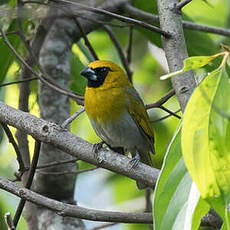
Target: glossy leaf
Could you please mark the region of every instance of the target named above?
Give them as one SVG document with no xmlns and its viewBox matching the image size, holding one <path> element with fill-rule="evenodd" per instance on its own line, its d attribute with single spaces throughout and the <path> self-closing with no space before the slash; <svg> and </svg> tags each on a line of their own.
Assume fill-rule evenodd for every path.
<svg viewBox="0 0 230 230">
<path fill-rule="evenodd" d="M 194 70 L 202 67 L 206 65 L 216 58 L 220 56 L 221 54 L 217 53 L 219 54 L 217 54 L 210 56 L 199 56 L 189 57 L 184 60 L 184 65 L 183 69 L 182 69 L 178 71 L 167 74 L 160 77 L 161 80 L 164 80 L 174 76 L 185 72 L 189 70 Z"/>
<path fill-rule="evenodd" d="M 1 53 L 0 64 L 1 68 L 0 75 L 0 83 L 2 83 L 4 79 L 5 78 L 9 68 L 15 59 L 15 57 L 13 53 L 9 48 L 2 38 L 0 38 L 0 47 Z M 10 43 L 14 46 L 14 48 L 18 51 L 21 41 L 18 35 L 10 35 L 8 39 L 9 39 Z M 13 19 L 7 31 L 8 32 L 17 30 L 17 21 Z"/>
<path fill-rule="evenodd" d="M 201 217 L 207 213 L 209 209 L 209 205 L 205 204 L 201 206 L 199 205 L 199 209 L 196 209 L 197 204 L 200 204 L 200 197 L 195 185 L 193 184 L 190 176 L 185 166 L 181 151 L 181 133 L 179 129 L 169 146 L 169 147 L 165 157 L 163 166 L 156 188 L 154 196 L 154 203 L 153 207 L 154 219 L 154 230 L 179 230 L 198 229 Z M 194 210 L 196 210 L 196 215 L 193 217 Z"/>
<path fill-rule="evenodd" d="M 227 74 L 224 69 L 214 70 L 208 77 L 206 77 L 203 81 L 195 90 L 189 101 L 184 115 L 182 131 L 182 147 L 185 163 L 190 173 L 200 192 L 202 198 L 206 199 L 221 216 L 223 219 L 226 217 L 225 208 L 230 201 L 230 140 L 230 86 Z"/>
</svg>

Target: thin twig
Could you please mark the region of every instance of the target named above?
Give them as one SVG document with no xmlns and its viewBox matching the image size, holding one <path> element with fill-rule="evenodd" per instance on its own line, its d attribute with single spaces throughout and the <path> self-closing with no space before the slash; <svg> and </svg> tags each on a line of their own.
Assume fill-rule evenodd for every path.
<svg viewBox="0 0 230 230">
<path fill-rule="evenodd" d="M 145 212 L 152 213 L 152 204 L 151 193 L 151 189 L 149 188 L 148 187 L 145 191 L 145 199 L 146 203 Z M 149 230 L 153 230 L 153 224 L 149 224 Z"/>
<path fill-rule="evenodd" d="M 80 39 L 77 43 L 77 45 L 80 50 L 84 55 L 89 63 L 94 61 L 95 59 L 94 58 L 85 46 L 81 41 Z"/>
<path fill-rule="evenodd" d="M 152 212 L 152 206 L 151 193 L 151 189 L 149 188 L 148 187 L 145 191 L 145 199 L 146 203 L 145 212 Z"/>
<path fill-rule="evenodd" d="M 9 212 L 5 214 L 5 221 L 8 227 L 8 230 L 16 230 L 16 228 L 15 227 L 10 213 Z"/>
<path fill-rule="evenodd" d="M 95 22 L 99 24 L 106 25 L 104 24 L 109 25 L 112 27 L 114 27 L 123 28 L 130 27 L 130 23 L 129 23 L 122 25 L 113 23 L 106 21 L 104 21 L 92 18 L 93 17 L 87 17 L 87 15 L 76 15 L 76 13 L 72 12 L 73 13 L 68 12 L 68 17 L 73 16 L 75 17 L 76 16 L 83 19 L 93 22 Z M 44 2 L 40 2 L 31 0 L 31 1 L 29 0 L 28 1 L 24 1 L 24 4 L 38 4 L 48 6 L 49 4 Z M 60 6 L 56 5 L 51 5 L 53 6 L 49 6 L 51 7 L 63 10 L 65 10 L 65 7 L 61 8 Z M 55 16 L 46 16 L 51 18 L 53 17 L 57 17 Z M 63 15 L 59 15 L 60 18 Z M 65 14 L 66 16 L 66 13 Z"/>
<path fill-rule="evenodd" d="M 72 2 L 68 0 L 51 0 L 51 2 L 55 2 L 60 3 L 74 5 L 86 10 L 96 13 L 98 13 L 110 16 L 110 17 L 115 18 L 123 22 L 127 22 L 133 25 L 137 25 L 145 28 L 158 33 L 168 38 L 172 35 L 165 31 L 164 31 L 157 27 L 141 21 L 131 18 L 119 15 L 108 11 L 103 9 L 98 8 L 90 7 L 87 6 L 76 2 Z"/>
<path fill-rule="evenodd" d="M 193 0 L 183 0 L 179 2 L 176 7 L 177 10 L 179 11 L 183 10 L 181 9 Z"/>
<path fill-rule="evenodd" d="M 156 108 L 160 106 L 170 99 L 171 97 L 175 95 L 175 90 L 173 89 L 171 90 L 163 97 L 156 102 L 154 103 L 145 105 L 145 107 L 147 110 L 152 108 Z"/>
<path fill-rule="evenodd" d="M 32 67 L 30 67 L 24 60 L 17 52 L 9 41 L 2 29 L 0 27 L 0 32 L 2 35 L 3 39 L 8 46 L 19 60 L 25 67 L 31 71 L 31 73 L 41 80 L 41 82 L 42 82 L 51 88 L 55 90 L 76 100 L 79 105 L 83 105 L 83 97 L 78 95 L 75 93 L 71 91 L 66 91 L 68 90 L 63 89 L 55 84 L 52 80 L 47 77 L 43 77 L 46 75 L 42 74 L 38 74 Z"/>
<path fill-rule="evenodd" d="M 166 119 L 174 115 L 171 114 L 169 114 L 165 116 L 155 120 L 151 121 L 151 123 L 155 123 Z M 176 111 L 173 113 L 175 114 L 181 111 L 181 109 L 180 109 Z"/>
<path fill-rule="evenodd" d="M 8 86 L 13 84 L 17 84 L 26 82 L 35 80 L 39 79 L 36 77 L 31 77 L 33 78 L 29 78 L 22 80 L 14 81 L 1 84 L 0 83 L 0 87 Z"/>
<path fill-rule="evenodd" d="M 118 224 L 120 223 L 105 223 L 107 224 L 103 224 L 92 228 L 89 230 L 98 230 L 113 226 Z"/>
<path fill-rule="evenodd" d="M 4 33 L 7 35 L 5 36 L 12 35 L 18 35 L 18 31 L 11 31 Z M 0 35 L 1 38 L 3 36 L 1 35 Z"/>
<path fill-rule="evenodd" d="M 19 165 L 19 170 L 21 176 L 26 170 L 21 154 L 17 144 L 10 130 L 6 124 L 2 123 L 1 124 L 7 136 L 9 141 L 13 146 L 17 156 L 17 160 Z"/>
<path fill-rule="evenodd" d="M 36 173 L 41 174 L 56 175 L 68 175 L 70 174 L 79 175 L 79 174 L 88 172 L 93 171 L 99 168 L 100 167 L 95 166 L 97 167 L 89 168 L 90 169 L 75 170 L 70 171 L 54 172 L 47 172 L 39 171 Z"/>
<path fill-rule="evenodd" d="M 127 60 L 129 66 L 131 63 L 132 55 L 132 51 L 133 37 L 133 26 L 131 26 L 129 30 L 129 39 L 127 51 Z"/>
<path fill-rule="evenodd" d="M 128 63 L 126 58 L 121 47 L 121 46 L 118 41 L 114 33 L 108 25 L 105 25 L 104 28 L 105 30 L 108 34 L 111 40 L 116 48 L 122 63 L 122 64 L 126 71 L 129 79 L 131 80 L 132 74 L 132 72 L 130 71 Z"/>
<path fill-rule="evenodd" d="M 26 48 L 30 54 L 30 58 L 34 58 L 32 59 L 36 60 L 31 48 L 30 45 L 26 39 L 23 29 L 22 21 L 23 13 L 23 6 L 24 4 L 22 0 L 17 0 L 17 6 L 18 4 L 17 11 L 17 16 L 18 30 L 18 34 L 23 42 Z"/>
<path fill-rule="evenodd" d="M 73 163 L 77 161 L 77 159 L 73 159 L 71 160 L 67 160 L 58 162 L 54 162 L 50 163 L 37 166 L 36 170 L 37 169 L 41 169 L 51 167 L 60 165 L 69 163 Z"/>
<path fill-rule="evenodd" d="M 93 22 L 95 22 L 102 25 L 107 25 L 112 27 L 123 28 L 131 27 L 133 26 L 128 23 L 124 23 L 123 25 L 119 24 L 112 23 L 107 21 L 104 21 L 97 19 L 86 17 L 88 16 L 79 15 L 80 18 Z"/>
<path fill-rule="evenodd" d="M 85 111 L 84 107 L 83 107 L 76 112 L 70 117 L 64 121 L 61 125 L 62 128 L 65 129 L 66 129 L 68 125 L 82 113 Z"/>
<path fill-rule="evenodd" d="M 88 39 L 80 23 L 76 17 L 74 17 L 74 20 L 77 26 L 78 27 L 81 34 L 85 42 L 85 44 L 88 48 L 94 58 L 94 60 L 99 60 L 99 59 L 94 49 Z"/>
<path fill-rule="evenodd" d="M 193 30 L 200 31 L 207 33 L 210 33 L 217 34 L 225 36 L 230 37 L 230 29 L 217 27 L 204 25 L 186 21 L 182 21 L 183 25 L 183 26 L 185 29 L 189 29 Z"/>
<path fill-rule="evenodd" d="M 40 141 L 36 140 L 35 144 L 34 153 L 28 177 L 25 187 L 25 188 L 29 189 L 31 187 L 33 180 L 37 165 L 40 151 L 41 143 Z M 20 201 L 15 214 L 13 222 L 15 227 L 17 227 L 18 222 L 22 213 L 23 209 L 25 205 L 26 199 L 22 198 Z"/>
<path fill-rule="evenodd" d="M 175 117 L 178 117 L 176 118 L 181 119 L 181 117 L 175 113 L 173 112 L 161 105 L 162 106 L 157 107 L 167 112 Z"/>
</svg>

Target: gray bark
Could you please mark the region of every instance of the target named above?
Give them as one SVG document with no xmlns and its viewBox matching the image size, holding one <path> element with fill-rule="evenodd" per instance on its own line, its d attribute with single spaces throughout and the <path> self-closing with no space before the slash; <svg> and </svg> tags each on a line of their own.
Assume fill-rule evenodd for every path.
<svg viewBox="0 0 230 230">
<path fill-rule="evenodd" d="M 183 30 L 182 19 L 180 14 L 176 9 L 177 0 L 158 0 L 158 9 L 161 29 L 170 33 L 172 37 L 168 38 L 162 37 L 162 41 L 167 60 L 169 67 L 170 72 L 173 72 L 183 68 L 183 60 L 188 57 L 188 56 Z M 187 103 L 193 91 L 196 86 L 192 70 L 185 73 L 174 77 L 171 80 L 176 93 L 176 95 L 180 104 L 182 111 L 184 111 Z"/>
<path fill-rule="evenodd" d="M 72 20 L 65 18 L 55 20 L 47 35 L 40 52 L 39 61 L 42 68 L 58 85 L 66 89 L 69 89 L 70 67 L 71 48 L 73 41 L 73 34 L 75 29 L 75 25 Z M 38 170 L 35 176 L 34 185 L 34 190 L 37 192 L 53 199 L 67 203 L 74 203 L 73 198 L 76 178 L 75 174 L 55 175 L 49 174 L 49 172 L 54 172 L 71 171 L 76 170 L 76 163 L 67 163 Z M 68 97 L 59 93 L 43 84 L 44 83 L 40 83 L 39 96 L 40 115 L 43 119 L 60 124 L 70 116 L 70 103 Z M 61 229 L 69 230 L 76 229 L 85 229 L 82 220 L 76 218 L 66 217 L 61 217 L 54 212 L 43 207 L 38 207 L 36 215 L 38 224 L 37 227 L 38 230 Z M 66 161 L 73 159 L 73 157 L 49 144 L 42 143 L 39 161 L 40 165 L 48 164 L 53 162 Z M 58 10 L 55 11 L 56 15 L 58 15 Z"/>
<path fill-rule="evenodd" d="M 89 143 L 67 131 L 62 129 L 62 128 L 54 123 L 46 121 L 40 118 L 38 118 L 28 113 L 23 112 L 13 108 L 0 101 L 0 122 L 8 124 L 27 133 L 37 139 L 45 143 L 51 144 L 63 151 L 79 159 L 95 165 L 112 171 L 126 176 L 132 179 L 141 181 L 151 187 L 154 187 L 156 183 L 159 174 L 159 170 L 151 167 L 140 162 L 137 168 L 133 169 L 130 168 L 130 158 L 114 152 L 110 150 L 103 149 L 98 153 L 96 159 L 93 149 L 93 145 Z"/>
</svg>

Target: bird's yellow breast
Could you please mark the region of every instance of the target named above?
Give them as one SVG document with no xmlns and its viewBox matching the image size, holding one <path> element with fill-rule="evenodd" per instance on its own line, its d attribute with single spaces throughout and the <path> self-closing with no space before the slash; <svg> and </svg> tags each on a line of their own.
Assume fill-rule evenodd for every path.
<svg viewBox="0 0 230 230">
<path fill-rule="evenodd" d="M 85 109 L 89 119 L 93 120 L 100 124 L 103 124 L 104 122 L 111 121 L 118 119 L 122 113 L 126 110 L 125 102 L 122 88 L 115 88 L 117 87 L 104 89 L 96 88 L 92 88 L 88 87 L 86 88 L 85 97 Z"/>
</svg>

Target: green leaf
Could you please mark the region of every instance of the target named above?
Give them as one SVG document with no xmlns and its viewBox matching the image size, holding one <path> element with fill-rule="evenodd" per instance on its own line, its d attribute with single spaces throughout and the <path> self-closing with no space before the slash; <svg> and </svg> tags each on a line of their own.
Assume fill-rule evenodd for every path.
<svg viewBox="0 0 230 230">
<path fill-rule="evenodd" d="M 186 44 L 189 56 L 197 56 L 206 55 L 208 56 L 218 52 L 219 48 L 219 44 L 212 39 L 207 34 L 207 33 L 197 31 L 184 28 L 184 34 L 186 42 Z M 183 20 L 185 21 L 192 22 L 196 23 L 189 17 L 185 14 L 183 14 Z"/>
<path fill-rule="evenodd" d="M 12 8 L 13 7 L 17 6 L 17 0 L 10 0 L 9 4 Z"/>
<path fill-rule="evenodd" d="M 227 75 L 230 80 L 230 67 L 228 63 L 226 63 L 225 70 L 226 68 Z"/>
<path fill-rule="evenodd" d="M 184 29 L 184 34 L 188 51 L 190 57 L 191 56 L 210 55 L 217 52 L 219 48 L 219 44 L 218 44 L 205 33 L 203 32 L 196 31 L 189 29 Z M 150 31 L 138 26 L 134 26 L 135 30 L 139 31 L 141 35 L 142 35 L 152 43 L 159 47 L 162 47 L 160 34 Z M 135 0 L 135 2 L 134 6 L 139 9 L 156 15 L 158 14 L 157 5 L 157 1 L 152 1 L 150 5 L 149 0 Z M 183 14 L 183 19 L 184 21 L 193 22 L 193 20 L 185 14 Z M 147 21 L 145 20 L 147 22 L 154 25 L 159 27 L 159 23 L 153 23 L 152 20 Z M 190 9 L 192 6 L 191 4 Z"/>
<path fill-rule="evenodd" d="M 203 81 L 195 90 L 188 103 L 185 111 L 182 130 L 182 147 L 185 163 L 190 173 L 193 180 L 196 184 L 200 192 L 202 198 L 206 199 L 220 215 L 224 219 L 226 215 L 225 210 L 226 205 L 230 202 L 230 140 L 230 86 L 227 74 L 225 69 L 219 69 L 214 71 L 207 77 Z"/>
<path fill-rule="evenodd" d="M 0 5 L 0 6 L 5 4 L 9 3 L 9 0 L 1 0 Z"/>
<path fill-rule="evenodd" d="M 220 53 L 210 56 L 199 56 L 189 57 L 184 60 L 184 65 L 183 69 L 182 69 L 178 71 L 167 74 L 160 77 L 161 80 L 164 80 L 174 76 L 185 72 L 189 70 L 194 70 L 202 67 L 206 65 L 216 58 L 220 56 L 221 54 Z"/>
<path fill-rule="evenodd" d="M 185 166 L 181 151 L 181 129 L 179 129 L 170 144 L 165 157 L 162 170 L 156 186 L 154 197 L 153 211 L 154 215 L 154 230 L 181 230 L 198 229 L 201 217 L 208 212 L 209 206 L 204 201 L 200 200 L 199 192 L 197 191 L 196 187 L 192 182 L 191 178 Z M 196 210 L 196 215 L 193 216 L 194 210 Z"/>
<path fill-rule="evenodd" d="M 1 68 L 0 75 L 0 83 L 2 83 L 7 73 L 9 68 L 15 59 L 15 57 L 14 55 L 6 44 L 1 37 L 0 42 L 0 47 L 1 53 L 0 64 Z M 10 35 L 8 39 L 13 46 L 17 51 L 19 47 L 21 42 L 19 36 L 15 35 Z M 7 31 L 7 32 L 12 31 L 16 31 L 17 29 L 17 22 L 16 20 L 12 20 L 12 21 Z"/>
</svg>

